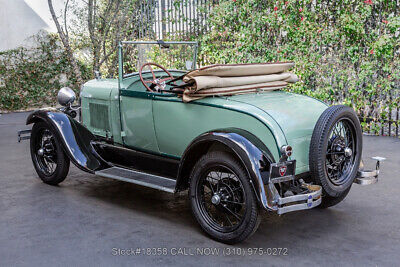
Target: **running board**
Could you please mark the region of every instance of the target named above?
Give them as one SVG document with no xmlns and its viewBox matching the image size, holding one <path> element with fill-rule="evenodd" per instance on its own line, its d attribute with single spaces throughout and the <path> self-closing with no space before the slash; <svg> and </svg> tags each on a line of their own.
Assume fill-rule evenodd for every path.
<svg viewBox="0 0 400 267">
<path fill-rule="evenodd" d="M 171 193 L 175 193 L 176 180 L 156 175 L 146 173 L 119 167 L 112 167 L 100 171 L 96 171 L 95 174 L 96 175 L 109 178 L 127 182 L 144 186 L 152 188 Z"/>
</svg>

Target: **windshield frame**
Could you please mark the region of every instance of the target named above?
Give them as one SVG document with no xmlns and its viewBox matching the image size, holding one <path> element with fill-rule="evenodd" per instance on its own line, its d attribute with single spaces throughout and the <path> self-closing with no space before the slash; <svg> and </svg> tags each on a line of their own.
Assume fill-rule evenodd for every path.
<svg viewBox="0 0 400 267">
<path fill-rule="evenodd" d="M 160 40 L 156 41 L 123 41 L 119 42 L 118 49 L 118 62 L 119 60 L 118 71 L 119 81 L 121 81 L 125 78 L 133 76 L 138 74 L 139 73 L 135 72 L 127 74 L 124 73 L 123 63 L 123 49 L 124 45 L 135 45 L 146 44 L 159 45 L 159 46 L 171 44 L 186 45 L 184 44 L 192 45 L 194 50 L 192 65 L 192 69 L 196 69 L 196 65 L 198 48 L 198 42 L 194 41 L 165 41 Z"/>
</svg>

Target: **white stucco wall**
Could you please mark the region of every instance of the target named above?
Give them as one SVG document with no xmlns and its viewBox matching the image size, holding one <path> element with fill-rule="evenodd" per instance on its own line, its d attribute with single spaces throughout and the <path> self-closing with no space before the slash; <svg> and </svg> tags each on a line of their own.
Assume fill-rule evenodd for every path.
<svg viewBox="0 0 400 267">
<path fill-rule="evenodd" d="M 48 9 L 47 0 L 0 0 L 0 51 L 12 49 L 21 46 L 30 46 L 32 43 L 28 38 L 42 30 L 51 31 L 56 32 L 55 26 L 51 18 L 51 15 Z M 53 0 L 54 7 L 57 13 L 59 13 L 63 6 L 63 0 Z"/>
</svg>

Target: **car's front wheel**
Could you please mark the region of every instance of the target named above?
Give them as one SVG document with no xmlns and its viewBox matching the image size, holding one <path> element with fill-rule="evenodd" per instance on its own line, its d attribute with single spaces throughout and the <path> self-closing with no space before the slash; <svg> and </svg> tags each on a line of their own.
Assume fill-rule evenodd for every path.
<svg viewBox="0 0 400 267">
<path fill-rule="evenodd" d="M 70 160 L 65 154 L 52 128 L 45 122 L 38 122 L 32 127 L 30 144 L 31 156 L 34 167 L 39 177 L 47 184 L 56 185 L 63 181 L 66 177 L 69 170 Z"/>
<path fill-rule="evenodd" d="M 226 152 L 215 151 L 204 155 L 195 165 L 191 173 L 189 194 L 192 211 L 194 216 L 204 231 L 215 240 L 226 243 L 231 244 L 239 242 L 247 238 L 257 230 L 260 221 L 259 216 L 259 209 L 254 191 L 251 186 L 249 178 L 247 173 L 240 163 L 230 154 Z"/>
</svg>

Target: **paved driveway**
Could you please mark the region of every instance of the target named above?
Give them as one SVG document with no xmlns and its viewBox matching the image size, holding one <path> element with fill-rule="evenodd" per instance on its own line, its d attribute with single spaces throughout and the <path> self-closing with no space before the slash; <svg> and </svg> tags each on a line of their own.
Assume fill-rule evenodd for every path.
<svg viewBox="0 0 400 267">
<path fill-rule="evenodd" d="M 389 159 L 383 164 L 380 183 L 365 187 L 354 185 L 348 197 L 341 204 L 326 210 L 317 209 L 278 216 L 273 214 L 265 214 L 258 230 L 251 238 L 236 246 L 228 246 L 215 242 L 204 235 L 191 215 L 185 193 L 176 196 L 135 185 L 93 176 L 83 172 L 74 167 L 70 170 L 69 177 L 58 187 L 46 185 L 38 179 L 31 163 L 29 152 L 29 142 L 16 143 L 16 131 L 25 128 L 24 123 L 27 113 L 0 115 L 0 265 L 5 266 L 17 265 L 34 266 L 82 265 L 86 266 L 135 265 L 154 264 L 166 265 L 218 265 L 222 264 L 243 265 L 291 265 L 312 266 L 316 265 L 335 266 L 349 265 L 368 266 L 394 266 L 400 263 L 400 139 L 364 136 L 364 158 L 379 154 Z M 287 256 L 251 255 L 243 256 L 221 255 L 256 251 L 252 248 L 286 248 Z M 147 249 L 160 248 L 158 252 L 167 256 L 146 256 Z M 140 255 L 113 255 L 137 250 L 141 248 Z M 209 254 L 209 247 L 218 256 L 199 255 L 202 251 Z"/>
</svg>

